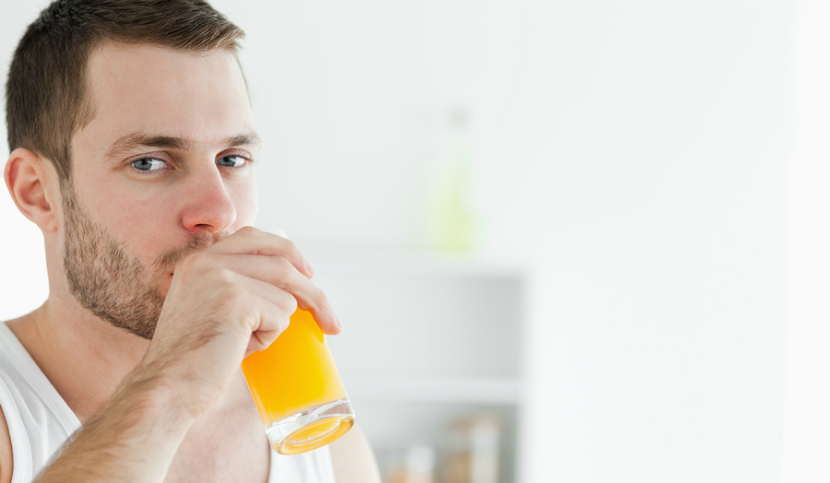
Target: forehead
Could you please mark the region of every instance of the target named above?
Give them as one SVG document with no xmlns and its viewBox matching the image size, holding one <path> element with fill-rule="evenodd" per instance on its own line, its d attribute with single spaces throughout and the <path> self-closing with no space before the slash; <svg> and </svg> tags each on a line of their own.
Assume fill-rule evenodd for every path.
<svg viewBox="0 0 830 483">
<path fill-rule="evenodd" d="M 87 84 L 94 116 L 79 134 L 101 141 L 116 139 L 129 132 L 142 132 L 186 138 L 197 142 L 224 138 L 233 133 L 253 130 L 252 116 L 244 80 L 234 52 L 219 50 L 197 53 L 147 45 L 127 45 L 110 43 L 94 50 L 90 56 L 87 72 Z"/>
</svg>

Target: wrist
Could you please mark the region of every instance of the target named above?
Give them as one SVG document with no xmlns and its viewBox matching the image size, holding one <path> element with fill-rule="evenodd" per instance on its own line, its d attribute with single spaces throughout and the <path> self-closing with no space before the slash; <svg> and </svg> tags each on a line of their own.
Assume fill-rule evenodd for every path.
<svg viewBox="0 0 830 483">
<path fill-rule="evenodd" d="M 186 403 L 187 399 L 183 393 L 182 383 L 162 373 L 156 372 L 144 367 L 139 367 L 129 375 L 112 399 L 113 404 L 126 404 L 133 407 L 134 412 L 142 417 L 154 418 L 157 422 L 156 426 L 168 433 L 185 433 L 200 415 L 199 410 Z"/>
</svg>

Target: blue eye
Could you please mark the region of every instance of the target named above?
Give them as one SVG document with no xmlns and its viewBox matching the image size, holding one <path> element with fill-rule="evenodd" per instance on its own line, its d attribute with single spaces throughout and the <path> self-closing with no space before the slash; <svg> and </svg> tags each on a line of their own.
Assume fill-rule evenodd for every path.
<svg viewBox="0 0 830 483">
<path fill-rule="evenodd" d="M 165 168 L 166 164 L 165 162 L 159 159 L 151 158 L 143 158 L 130 163 L 135 168 L 142 171 L 153 171 Z"/>
<path fill-rule="evenodd" d="M 246 163 L 247 159 L 241 156 L 234 155 L 231 155 L 220 158 L 217 162 L 218 165 L 228 167 L 238 167 L 242 166 Z"/>
</svg>

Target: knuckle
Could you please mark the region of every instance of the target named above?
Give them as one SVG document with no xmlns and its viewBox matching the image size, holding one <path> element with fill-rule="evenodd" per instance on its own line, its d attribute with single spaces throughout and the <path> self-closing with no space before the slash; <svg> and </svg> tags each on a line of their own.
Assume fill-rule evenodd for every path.
<svg viewBox="0 0 830 483">
<path fill-rule="evenodd" d="M 239 230 L 240 234 L 243 236 L 251 238 L 255 244 L 259 246 L 267 244 L 269 234 L 267 232 L 252 226 L 245 226 Z"/>
<path fill-rule="evenodd" d="M 194 271 L 199 264 L 199 260 L 197 260 L 198 254 L 194 253 L 183 258 L 178 264 L 180 270 L 189 271 Z"/>
<path fill-rule="evenodd" d="M 298 248 L 293 241 L 285 238 L 280 239 L 281 246 L 280 249 L 286 256 L 291 257 L 301 257 L 301 254 Z"/>
<path fill-rule="evenodd" d="M 323 290 L 316 285 L 312 284 L 312 302 L 315 309 L 320 309 L 329 305 L 329 302 L 327 296 Z"/>
<path fill-rule="evenodd" d="M 218 268 L 213 271 L 215 282 L 224 285 L 223 289 L 235 294 L 239 292 L 239 288 L 237 284 L 237 275 L 234 271 L 224 268 Z"/>
<path fill-rule="evenodd" d="M 275 307 L 263 313 L 261 329 L 262 328 L 268 331 L 267 332 L 276 334 L 274 338 L 286 330 L 290 322 L 290 316 L 287 315 L 283 307 Z"/>
<path fill-rule="evenodd" d="M 260 236 L 263 234 L 263 231 L 256 228 L 252 226 L 245 226 L 241 228 L 238 231 L 241 235 Z"/>
<path fill-rule="evenodd" d="M 284 290 L 279 289 L 275 289 L 275 293 L 272 298 L 273 303 L 282 311 L 292 315 L 296 311 L 298 304 L 297 299 L 290 293 Z"/>
<path fill-rule="evenodd" d="M 289 275 L 294 269 L 293 264 L 287 258 L 283 257 L 274 257 L 274 262 L 276 265 L 276 271 L 277 269 L 281 275 L 285 276 Z"/>
<path fill-rule="evenodd" d="M 250 296 L 249 292 L 241 285 L 236 281 L 237 277 L 235 273 L 229 270 L 217 270 L 215 278 L 211 279 L 213 286 L 213 298 L 221 305 L 227 307 L 240 307 L 246 310 L 249 308 L 248 300 Z"/>
<path fill-rule="evenodd" d="M 287 302 L 289 317 L 297 310 L 299 304 L 297 300 L 294 296 L 292 296 L 289 294 Z"/>
<path fill-rule="evenodd" d="M 285 313 L 279 318 L 278 329 L 279 333 L 281 333 L 285 331 L 289 326 L 290 322 L 290 315 L 292 314 L 285 314 Z"/>
<path fill-rule="evenodd" d="M 285 250 L 289 253 L 293 255 L 300 255 L 300 252 L 298 248 L 294 242 L 290 240 L 286 239 L 285 240 Z"/>
<path fill-rule="evenodd" d="M 196 271 L 204 269 L 211 266 L 212 256 L 204 251 L 200 251 L 189 254 L 181 261 L 183 268 L 189 271 Z"/>
<path fill-rule="evenodd" d="M 290 242 L 291 244 L 289 248 L 289 252 L 291 257 L 296 260 L 302 262 L 306 259 L 305 258 L 298 248 L 292 243 Z"/>
</svg>

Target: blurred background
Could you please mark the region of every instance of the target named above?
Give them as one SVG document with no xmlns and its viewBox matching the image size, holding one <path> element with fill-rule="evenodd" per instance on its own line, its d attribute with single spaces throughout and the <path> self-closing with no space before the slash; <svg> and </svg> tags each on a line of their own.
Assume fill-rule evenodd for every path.
<svg viewBox="0 0 830 483">
<path fill-rule="evenodd" d="M 829 7 L 817 1 L 532 1 L 528 0 L 316 1 L 215 0 L 213 4 L 248 32 L 242 58 L 264 147 L 259 166 L 262 228 L 283 228 L 308 256 L 345 326 L 344 334 L 330 340 L 361 425 L 371 440 L 387 483 L 712 482 L 827 482 L 830 424 L 828 290 L 830 201 L 827 133 L 830 128 Z M 7 193 L 0 196 L 0 319 L 22 315 L 47 297 L 41 233 L 17 212 Z M 5 70 L 17 40 L 47 0 L 3 4 L 0 60 Z"/>
</svg>

